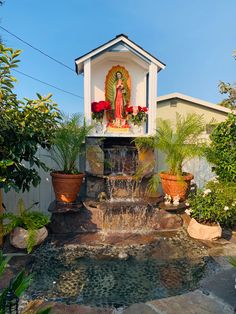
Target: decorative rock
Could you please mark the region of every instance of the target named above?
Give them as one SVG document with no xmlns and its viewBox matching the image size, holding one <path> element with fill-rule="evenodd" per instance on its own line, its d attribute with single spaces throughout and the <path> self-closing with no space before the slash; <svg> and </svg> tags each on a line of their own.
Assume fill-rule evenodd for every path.
<svg viewBox="0 0 236 314">
<path fill-rule="evenodd" d="M 129 256 L 128 255 L 126 252 L 121 251 L 120 253 L 119 251 L 118 258 L 120 259 L 127 260 Z"/>
<path fill-rule="evenodd" d="M 146 149 L 148 150 L 142 150 L 138 152 L 138 169 L 142 169 L 143 178 L 144 177 L 149 177 L 153 174 L 155 162 L 155 155 L 154 150 L 150 149 Z"/>
<path fill-rule="evenodd" d="M 27 239 L 29 235 L 28 229 L 27 231 L 26 229 L 19 227 L 17 227 L 11 232 L 10 237 L 10 241 L 11 245 L 17 248 L 24 249 L 27 247 Z M 42 227 L 36 231 L 36 244 L 34 245 L 38 245 L 40 244 L 45 240 L 48 235 L 48 231 L 47 231 L 46 227 Z"/>
<path fill-rule="evenodd" d="M 205 240 L 209 240 L 211 241 L 220 238 L 222 234 L 222 229 L 219 224 L 211 226 L 198 223 L 194 218 L 192 218 L 187 229 L 189 235 L 194 238 L 196 239 Z"/>
<path fill-rule="evenodd" d="M 87 176 L 86 181 L 86 186 L 87 188 L 86 193 L 87 197 L 96 199 L 100 193 L 104 191 L 105 189 L 105 180 L 102 178 L 94 176 Z"/>
<path fill-rule="evenodd" d="M 89 143 L 87 140 L 86 151 L 86 171 L 91 174 L 96 175 L 103 175 L 104 173 L 104 153 L 99 144 L 98 140 L 96 139 L 92 141 L 92 139 L 91 138 Z"/>
</svg>

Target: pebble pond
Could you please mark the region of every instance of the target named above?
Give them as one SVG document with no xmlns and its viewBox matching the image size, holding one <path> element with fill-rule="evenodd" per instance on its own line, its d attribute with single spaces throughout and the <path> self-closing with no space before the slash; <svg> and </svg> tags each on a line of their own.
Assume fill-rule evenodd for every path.
<svg viewBox="0 0 236 314">
<path fill-rule="evenodd" d="M 34 281 L 28 293 L 28 299 L 40 298 L 73 304 L 74 303 L 102 307 L 124 307 L 134 303 L 138 303 L 180 294 L 196 289 L 201 279 L 216 271 L 216 265 L 207 254 L 204 248 L 188 238 L 183 241 L 186 236 L 182 234 L 174 239 L 159 239 L 154 243 L 142 245 L 129 245 L 121 247 L 105 244 L 93 246 L 83 245 L 72 245 L 57 247 L 51 243 L 47 243 L 34 252 L 35 260 L 31 270 L 34 274 Z M 168 254 L 162 254 L 164 246 L 171 256 L 167 259 Z M 125 259 L 119 258 L 120 255 Z"/>
</svg>

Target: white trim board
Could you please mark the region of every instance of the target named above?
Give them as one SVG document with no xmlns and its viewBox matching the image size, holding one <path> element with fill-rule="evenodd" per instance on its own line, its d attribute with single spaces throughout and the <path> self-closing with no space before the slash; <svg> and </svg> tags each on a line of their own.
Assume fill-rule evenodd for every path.
<svg viewBox="0 0 236 314">
<path fill-rule="evenodd" d="M 120 42 L 123 42 L 143 56 L 148 59 L 157 66 L 159 70 L 164 69 L 165 65 L 153 56 L 143 49 L 130 40 L 126 36 L 122 34 L 123 35 L 119 35 L 115 38 L 101 46 L 95 49 L 81 57 L 76 59 L 75 61 L 77 69 L 78 69 L 78 73 L 82 73 L 83 71 L 83 65 L 84 61 L 93 57 L 98 54 L 102 53 L 103 51 L 108 49 L 110 47 Z"/>
</svg>

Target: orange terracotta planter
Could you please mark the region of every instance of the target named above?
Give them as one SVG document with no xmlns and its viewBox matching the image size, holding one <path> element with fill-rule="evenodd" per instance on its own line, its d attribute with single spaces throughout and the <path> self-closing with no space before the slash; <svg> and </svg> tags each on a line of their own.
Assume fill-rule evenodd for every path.
<svg viewBox="0 0 236 314">
<path fill-rule="evenodd" d="M 195 177 L 192 174 L 188 173 L 187 174 L 182 176 L 181 178 L 177 176 L 171 175 L 167 173 L 162 172 L 160 175 L 161 180 L 162 184 L 162 188 L 164 193 L 169 195 L 173 198 L 177 196 L 179 196 L 180 200 L 182 201 L 186 199 L 190 189 L 190 184 L 191 180 Z"/>
<path fill-rule="evenodd" d="M 85 175 L 83 173 L 79 174 L 67 174 L 56 172 L 52 172 L 51 174 L 52 178 L 52 182 L 56 199 L 57 201 L 67 203 L 72 203 L 76 201 L 77 196 L 80 191 L 80 189 L 83 179 Z"/>
</svg>

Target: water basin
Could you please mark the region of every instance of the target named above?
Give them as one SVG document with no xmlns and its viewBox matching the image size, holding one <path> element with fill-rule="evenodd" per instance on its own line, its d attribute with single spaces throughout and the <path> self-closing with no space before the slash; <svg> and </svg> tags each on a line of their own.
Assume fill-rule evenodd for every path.
<svg viewBox="0 0 236 314">
<path fill-rule="evenodd" d="M 36 260 L 31 271 L 35 273 L 33 283 L 28 293 L 30 298 L 40 298 L 63 302 L 70 304 L 74 303 L 92 306 L 117 308 L 124 307 L 134 303 L 144 302 L 176 295 L 193 290 L 197 288 L 200 280 L 215 269 L 215 265 L 211 259 L 198 247 L 195 248 L 195 256 L 186 255 L 188 248 L 175 247 L 176 243 L 165 245 L 165 240 L 147 245 L 117 247 L 110 245 L 101 244 L 93 247 L 84 245 L 70 245 L 62 247 L 41 248 L 36 253 Z M 175 254 L 180 249 L 180 256 Z M 181 248 L 185 252 L 182 256 Z M 172 251 L 172 256 L 167 256 Z M 119 257 L 125 256 L 125 259 Z"/>
</svg>

